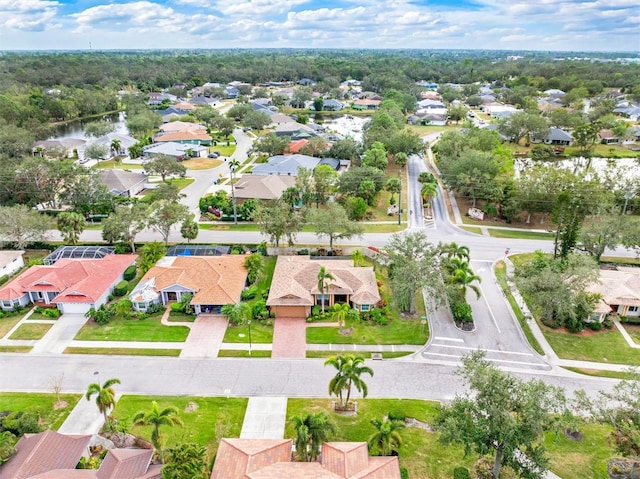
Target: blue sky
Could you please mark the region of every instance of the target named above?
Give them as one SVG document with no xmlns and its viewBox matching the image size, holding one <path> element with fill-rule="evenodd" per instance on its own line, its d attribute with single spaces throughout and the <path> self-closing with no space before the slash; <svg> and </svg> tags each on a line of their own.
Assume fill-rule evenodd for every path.
<svg viewBox="0 0 640 479">
<path fill-rule="evenodd" d="M 0 0 L 0 50 L 81 49 L 96 49 L 203 48 L 385 48 L 482 49 L 604 51 L 640 51 L 640 0 L 298 0 Z"/>
</svg>

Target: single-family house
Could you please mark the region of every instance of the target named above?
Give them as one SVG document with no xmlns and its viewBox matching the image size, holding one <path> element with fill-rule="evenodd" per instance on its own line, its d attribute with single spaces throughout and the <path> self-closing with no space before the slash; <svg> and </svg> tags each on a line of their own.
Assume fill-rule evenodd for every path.
<svg viewBox="0 0 640 479">
<path fill-rule="evenodd" d="M 191 131 L 202 132 L 206 133 L 206 127 L 200 124 L 190 122 L 178 121 L 171 121 L 160 126 L 159 129 L 162 133 L 167 133 L 185 131 Z"/>
<path fill-rule="evenodd" d="M 335 99 L 325 99 L 323 105 L 323 109 L 329 111 L 338 111 L 343 109 L 344 105 L 339 101 Z"/>
<path fill-rule="evenodd" d="M 219 314 L 223 305 L 239 303 L 241 293 L 246 283 L 247 271 L 244 265 L 245 255 L 225 255 L 223 256 L 166 256 L 147 272 L 129 296 L 135 310 L 144 311 L 152 304 L 164 304 L 181 301 L 183 295 L 188 294 L 192 295 L 190 303 L 197 314 L 206 313 Z"/>
<path fill-rule="evenodd" d="M 297 82 L 299 85 L 306 86 L 310 86 L 316 83 L 311 79 L 307 78 L 302 78 Z"/>
<path fill-rule="evenodd" d="M 640 268 L 634 267 L 617 266 L 615 270 L 600 270 L 599 275 L 599 281 L 588 288 L 591 292 L 600 294 L 601 298 L 592 319 L 602 322 L 610 314 L 616 314 L 622 317 L 631 317 L 635 318 L 640 317 Z"/>
<path fill-rule="evenodd" d="M 21 269 L 25 265 L 24 260 L 24 251 L 8 250 L 0 250 L 0 277 L 7 277 L 12 275 Z"/>
<path fill-rule="evenodd" d="M 566 94 L 565 92 L 559 89 L 549 89 L 542 92 L 547 96 L 553 98 L 561 98 L 567 95 Z"/>
<path fill-rule="evenodd" d="M 277 155 L 269 158 L 267 163 L 257 164 L 254 166 L 251 172 L 252 175 L 272 175 L 297 176 L 300 168 L 306 169 L 312 171 L 319 163 L 323 159 L 300 154 L 295 154 L 291 155 Z"/>
<path fill-rule="evenodd" d="M 199 145 L 174 142 L 167 142 L 165 143 L 158 143 L 146 146 L 143 149 L 143 157 L 147 158 L 148 157 L 157 154 L 163 154 L 175 157 L 177 161 L 182 161 L 189 158 L 193 158 L 206 157 L 208 153 L 208 147 Z"/>
<path fill-rule="evenodd" d="M 296 140 L 289 143 L 285 148 L 284 153 L 287 154 L 295 154 L 299 153 L 301 148 L 308 143 L 309 139 L 302 139 Z"/>
<path fill-rule="evenodd" d="M 569 146 L 573 142 L 573 138 L 571 134 L 563 130 L 556 127 L 550 127 L 548 134 L 544 137 L 537 137 L 533 135 L 531 137 L 531 142 L 536 143 L 542 143 L 550 145 L 558 145 Z"/>
<path fill-rule="evenodd" d="M 610 129 L 601 129 L 598 134 L 600 139 L 600 143 L 607 145 L 610 144 L 618 144 L 621 142 L 619 137 Z"/>
<path fill-rule="evenodd" d="M 292 439 L 235 439 L 223 438 L 220 442 L 211 476 L 211 479 L 268 479 L 272 478 L 305 479 L 311 478 L 324 479 L 401 479 L 398 456 L 369 456 L 367 442 L 326 442 L 322 444 L 321 461 L 304 462 L 292 461 Z"/>
<path fill-rule="evenodd" d="M 370 110 L 377 109 L 382 101 L 377 99 L 361 98 L 363 99 L 358 99 L 354 101 L 351 105 L 353 109 L 360 110 Z"/>
<path fill-rule="evenodd" d="M 420 80 L 415 83 L 416 85 L 429 90 L 437 90 L 438 88 L 438 84 L 434 82 L 430 82 L 425 80 Z"/>
<path fill-rule="evenodd" d="M 153 106 L 154 105 L 158 105 L 162 104 L 165 100 L 172 104 L 178 102 L 178 97 L 174 95 L 168 93 L 152 92 L 149 96 L 148 104 Z"/>
<path fill-rule="evenodd" d="M 302 255 L 295 256 L 279 256 L 275 268 L 272 284 L 266 304 L 277 317 L 309 317 L 313 305 L 323 305 L 330 308 L 335 304 L 346 303 L 360 311 L 369 311 L 375 307 L 381 299 L 378 289 L 374 271 L 372 267 L 354 267 L 352 260 L 344 260 L 313 258 Z M 318 287 L 318 273 L 321 267 L 325 267 L 326 272 L 331 274 L 335 278 L 327 281 L 324 291 L 320 291 Z"/>
<path fill-rule="evenodd" d="M 0 288 L 0 307 L 4 310 L 12 310 L 18 307 L 24 307 L 31 303 L 56 306 L 63 314 L 72 313 L 84 314 L 92 308 L 96 309 L 105 303 L 117 283 L 122 280 L 124 271 L 135 262 L 137 255 L 118 255 L 110 254 L 98 259 L 61 259 L 51 265 L 39 265 L 33 266 Z"/>
<path fill-rule="evenodd" d="M 239 89 L 234 86 L 229 86 L 224 89 L 225 96 L 229 99 L 234 99 L 239 97 L 241 93 Z"/>
<path fill-rule="evenodd" d="M 447 117 L 446 113 L 432 113 L 424 110 L 420 112 L 416 112 L 414 115 L 410 115 L 407 119 L 408 124 L 419 125 L 433 125 L 442 126 L 446 125 L 447 121 Z"/>
<path fill-rule="evenodd" d="M 279 113 L 274 113 L 276 114 L 271 115 L 271 125 L 278 126 L 283 124 L 294 123 L 298 124 L 297 123 L 294 118 L 291 117 L 291 116 Z"/>
<path fill-rule="evenodd" d="M 181 131 L 176 131 L 164 133 L 161 133 L 153 138 L 154 143 L 173 142 L 192 145 L 205 145 L 210 146 L 212 143 L 212 137 L 204 130 L 183 130 Z"/>
<path fill-rule="evenodd" d="M 61 139 L 55 139 L 36 141 L 33 145 L 32 149 L 34 156 L 37 155 L 47 157 L 65 157 L 70 158 L 74 156 L 78 150 L 84 148 L 87 140 L 72 138 L 63 138 Z"/>
<path fill-rule="evenodd" d="M 114 156 L 127 155 L 130 147 L 138 143 L 138 140 L 132 136 L 111 132 L 96 139 L 95 143 L 106 146 L 109 151 L 109 156 Z M 113 147 L 115 142 L 118 144 L 118 148 L 114 150 Z"/>
<path fill-rule="evenodd" d="M 442 101 L 435 99 L 423 99 L 417 103 L 418 107 L 418 109 L 445 109 L 446 111 L 446 106 Z"/>
<path fill-rule="evenodd" d="M 276 136 L 286 136 L 295 137 L 298 139 L 302 137 L 310 137 L 315 136 L 315 131 L 306 125 L 295 122 L 291 122 L 281 123 L 276 126 L 275 131 Z"/>
<path fill-rule="evenodd" d="M 179 109 L 172 107 L 170 107 L 165 109 L 159 110 L 155 110 L 155 113 L 159 115 L 163 118 L 167 117 L 169 115 L 181 117 L 190 113 L 186 110 Z"/>
<path fill-rule="evenodd" d="M 242 204 L 246 199 L 257 199 L 263 201 L 269 201 L 277 199 L 281 197 L 283 192 L 288 188 L 295 186 L 296 180 L 296 176 L 282 175 L 242 175 L 238 180 L 234 186 L 235 196 L 238 204 Z"/>
<path fill-rule="evenodd" d="M 190 102 L 182 101 L 183 102 L 179 102 L 174 105 L 175 108 L 181 110 L 185 110 L 191 113 L 194 109 L 195 111 L 196 106 Z"/>
<path fill-rule="evenodd" d="M 37 434 L 24 434 L 15 446 L 16 451 L 4 465 L 0 467 L 0 479 L 62 479 L 158 479 L 162 477 L 161 465 L 151 465 L 154 449 L 110 449 L 102 461 L 98 469 L 75 469 L 81 458 L 89 456 L 89 448 L 93 435 L 68 435 L 48 430 Z"/>
<path fill-rule="evenodd" d="M 101 169 L 99 174 L 102 181 L 107 187 L 110 193 L 115 196 L 128 197 L 133 197 L 137 195 L 147 187 L 148 181 L 148 177 L 145 173 L 131 171 L 131 172 L 118 169 Z"/>
</svg>

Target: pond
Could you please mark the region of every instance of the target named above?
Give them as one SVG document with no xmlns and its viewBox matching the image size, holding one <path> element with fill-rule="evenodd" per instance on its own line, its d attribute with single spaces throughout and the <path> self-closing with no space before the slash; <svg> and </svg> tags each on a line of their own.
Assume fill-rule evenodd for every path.
<svg viewBox="0 0 640 479">
<path fill-rule="evenodd" d="M 52 134 L 48 139 L 54 139 L 73 138 L 86 140 L 90 139 L 85 135 L 84 131 L 86 124 L 98 121 L 107 120 L 114 124 L 114 132 L 128 136 L 129 132 L 126 126 L 125 116 L 124 112 L 119 112 L 94 118 L 87 120 L 78 120 L 56 125 L 52 127 Z"/>
</svg>

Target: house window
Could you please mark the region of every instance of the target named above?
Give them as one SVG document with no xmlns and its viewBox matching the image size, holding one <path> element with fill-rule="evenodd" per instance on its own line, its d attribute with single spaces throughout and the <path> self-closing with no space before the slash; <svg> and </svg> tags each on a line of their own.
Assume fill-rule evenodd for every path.
<svg viewBox="0 0 640 479">
<path fill-rule="evenodd" d="M 142 310 L 146 310 L 147 308 L 147 303 L 143 302 L 137 302 L 136 305 L 137 309 Z"/>
<path fill-rule="evenodd" d="M 320 305 L 328 306 L 329 304 L 329 294 L 317 294 L 317 304 Z"/>
<path fill-rule="evenodd" d="M 15 307 L 19 307 L 20 305 L 20 301 L 19 299 L 15 299 L 14 301 L 13 299 L 13 306 Z"/>
<path fill-rule="evenodd" d="M 6 308 L 11 308 L 12 306 L 12 302 L 10 301 L 3 301 L 2 304 L 3 307 Z"/>
<path fill-rule="evenodd" d="M 638 306 L 629 306 L 628 308 L 628 312 L 631 313 L 633 313 L 638 312 L 639 308 Z"/>
<path fill-rule="evenodd" d="M 364 304 L 362 305 L 361 306 L 361 311 L 369 311 L 370 309 L 370 305 L 368 304 Z"/>
</svg>

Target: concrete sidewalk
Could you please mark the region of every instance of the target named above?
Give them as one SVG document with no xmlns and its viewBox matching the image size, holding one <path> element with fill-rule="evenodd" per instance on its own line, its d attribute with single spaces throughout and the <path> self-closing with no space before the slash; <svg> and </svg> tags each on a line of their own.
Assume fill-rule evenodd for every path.
<svg viewBox="0 0 640 479">
<path fill-rule="evenodd" d="M 104 416 L 99 411 L 95 401 L 95 394 L 89 401 L 83 395 L 57 432 L 65 434 L 98 434 L 104 423 Z M 120 395 L 116 395 L 116 401 L 120 399 Z"/>
<path fill-rule="evenodd" d="M 286 419 L 287 401 L 287 397 L 251 397 L 249 399 L 240 436 L 241 439 L 282 439 L 284 436 L 284 430 Z"/>
</svg>

